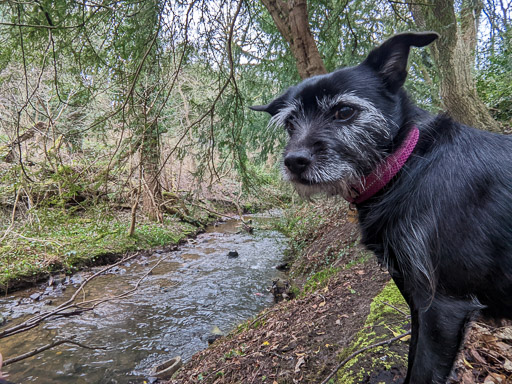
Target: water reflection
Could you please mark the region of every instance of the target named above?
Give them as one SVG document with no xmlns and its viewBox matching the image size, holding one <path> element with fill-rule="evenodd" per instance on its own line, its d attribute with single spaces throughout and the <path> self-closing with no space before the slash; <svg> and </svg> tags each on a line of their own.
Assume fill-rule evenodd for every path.
<svg viewBox="0 0 512 384">
<path fill-rule="evenodd" d="M 163 360 L 180 354 L 186 361 L 194 353 L 207 346 L 207 336 L 215 325 L 225 332 L 272 303 L 272 297 L 266 290 L 272 280 L 281 276 L 275 267 L 281 260 L 286 241 L 277 231 L 256 230 L 254 234 L 238 233 L 237 221 L 229 221 L 204 233 L 178 251 L 167 253 L 156 253 L 149 257 L 142 257 L 120 266 L 114 273 L 95 278 L 86 288 L 86 298 L 92 298 L 118 294 L 128 289 L 160 259 L 164 259 L 143 282 L 136 294 L 122 300 L 107 303 L 79 317 L 55 320 L 28 332 L 0 340 L 0 349 L 6 359 L 49 343 L 57 337 L 64 338 L 76 336 L 76 341 L 93 346 L 109 347 L 109 350 L 89 350 L 70 345 L 63 345 L 6 368 L 13 382 L 62 383 L 141 383 L 151 367 Z M 59 295 L 49 294 L 41 297 L 41 301 L 37 303 L 27 297 L 34 291 L 27 291 L 0 299 L 0 315 L 10 320 L 6 326 L 11 326 L 44 307 L 55 306 L 71 296 L 73 290 L 71 286 Z M 236 258 L 229 258 L 226 253 L 234 249 L 240 255 Z"/>
</svg>

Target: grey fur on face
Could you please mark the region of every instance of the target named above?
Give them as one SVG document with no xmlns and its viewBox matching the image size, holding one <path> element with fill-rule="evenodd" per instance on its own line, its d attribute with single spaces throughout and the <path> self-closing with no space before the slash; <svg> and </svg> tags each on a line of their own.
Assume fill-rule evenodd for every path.
<svg viewBox="0 0 512 384">
<path fill-rule="evenodd" d="M 277 114 L 273 116 L 269 124 L 278 127 L 288 127 L 290 137 L 284 156 L 289 151 L 306 150 L 311 153 L 312 163 L 302 175 L 300 179 L 282 163 L 283 178 L 293 183 L 300 196 L 307 197 L 320 193 L 347 196 L 350 192 L 350 187 L 359 182 L 363 174 L 377 165 L 387 155 L 380 150 L 378 143 L 391 141 L 391 129 L 392 123 L 368 100 L 353 93 L 347 93 L 333 96 L 325 96 L 316 99 L 316 108 L 306 110 L 300 100 L 295 100 L 285 105 Z M 355 117 L 347 124 L 337 122 L 332 115 L 332 110 L 341 104 L 355 108 Z"/>
</svg>

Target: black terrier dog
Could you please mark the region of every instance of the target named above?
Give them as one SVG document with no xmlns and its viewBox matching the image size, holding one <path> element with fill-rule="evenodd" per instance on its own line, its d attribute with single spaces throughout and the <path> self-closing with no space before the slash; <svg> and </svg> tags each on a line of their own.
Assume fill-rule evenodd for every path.
<svg viewBox="0 0 512 384">
<path fill-rule="evenodd" d="M 406 383 L 446 383 L 464 336 L 467 324 L 477 312 L 494 317 L 512 318 L 512 137 L 485 132 L 457 123 L 445 115 L 433 116 L 412 104 L 402 87 L 406 78 L 408 55 L 411 46 L 424 47 L 439 37 L 436 33 L 403 33 L 394 36 L 372 51 L 360 65 L 337 70 L 329 74 L 312 77 L 291 88 L 267 105 L 251 108 L 272 114 L 271 124 L 285 127 L 290 137 L 285 150 L 283 171 L 285 178 L 292 182 L 301 195 L 306 196 L 319 192 L 341 195 L 357 207 L 363 242 L 387 268 L 410 307 L 412 328 Z"/>
</svg>

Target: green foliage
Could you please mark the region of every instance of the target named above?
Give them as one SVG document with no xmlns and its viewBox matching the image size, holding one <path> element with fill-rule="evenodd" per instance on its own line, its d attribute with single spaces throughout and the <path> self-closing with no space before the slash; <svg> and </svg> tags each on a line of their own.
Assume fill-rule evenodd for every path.
<svg viewBox="0 0 512 384">
<path fill-rule="evenodd" d="M 483 68 L 477 72 L 477 88 L 479 95 L 490 108 L 494 117 L 506 125 L 512 126 L 512 33 L 512 26 L 509 29 L 504 31 L 497 46 L 492 46 L 487 49 L 491 52 L 484 60 Z"/>
<path fill-rule="evenodd" d="M 223 358 L 226 360 L 232 359 L 233 357 L 244 356 L 245 356 L 245 351 L 246 347 L 243 343 L 240 347 L 241 348 L 233 349 L 224 354 Z"/>
<path fill-rule="evenodd" d="M 336 275 L 340 270 L 340 268 L 330 267 L 314 274 L 308 278 L 306 283 L 303 289 L 303 294 L 307 294 L 318 290 L 327 286 L 328 282 L 331 277 Z"/>
<path fill-rule="evenodd" d="M 54 271 L 72 271 L 84 265 L 93 264 L 108 255 L 122 254 L 129 251 L 169 245 L 178 243 L 184 236 L 196 230 L 190 225 L 178 222 L 171 218 L 166 218 L 163 224 L 149 223 L 141 224 L 136 230 L 134 237 L 128 237 L 129 218 L 119 218 L 111 214 L 111 210 L 106 206 L 98 206 L 85 214 L 75 213 L 56 208 L 46 208 L 30 213 L 37 219 L 31 223 L 27 222 L 16 228 L 16 233 L 24 233 L 21 237 L 14 233 L 5 240 L 0 250 L 0 289 L 5 289 L 12 280 L 38 275 Z"/>
</svg>

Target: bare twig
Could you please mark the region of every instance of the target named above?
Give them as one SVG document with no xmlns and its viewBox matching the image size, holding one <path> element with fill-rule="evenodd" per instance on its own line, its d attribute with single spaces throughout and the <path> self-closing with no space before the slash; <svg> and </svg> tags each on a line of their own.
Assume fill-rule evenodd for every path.
<svg viewBox="0 0 512 384">
<path fill-rule="evenodd" d="M 54 30 L 75 29 L 81 28 L 85 25 L 82 23 L 77 25 L 67 26 L 60 26 L 44 25 L 26 24 L 20 23 L 0 22 L 0 25 L 7 26 L 17 27 L 22 28 L 30 28 L 41 29 Z"/>
<path fill-rule="evenodd" d="M 10 364 L 15 363 L 20 361 L 31 357 L 62 344 L 71 344 L 76 345 L 83 348 L 90 349 L 100 349 L 107 350 L 107 347 L 94 347 L 88 346 L 72 340 L 75 337 L 59 340 L 36 349 L 32 351 L 15 357 L 4 361 L 3 365 L 6 366 Z"/>
<path fill-rule="evenodd" d="M 191 202 L 188 202 L 189 205 L 202 209 L 218 217 L 223 217 L 232 220 L 236 220 L 237 218 L 230 215 L 225 214 L 221 213 L 218 212 L 208 208 L 205 206 L 204 205 Z"/>
<path fill-rule="evenodd" d="M 140 253 L 136 253 L 128 257 L 125 257 L 116 263 L 108 266 L 97 272 L 86 279 L 72 296 L 65 302 L 61 304 L 55 309 L 36 315 L 22 323 L 0 332 L 0 339 L 24 332 L 37 326 L 46 319 L 73 316 L 78 315 L 84 312 L 93 310 L 99 305 L 106 302 L 127 297 L 137 291 L 142 282 L 166 257 L 162 258 L 151 267 L 135 284 L 132 288 L 117 295 L 104 298 L 85 300 L 85 293 L 84 288 L 91 280 L 104 273 L 110 269 L 118 265 L 134 258 L 140 255 Z M 83 292 L 83 298 L 81 302 L 75 302 L 80 292 Z"/>
<path fill-rule="evenodd" d="M 274 307 L 272 308 L 267 310 L 262 314 L 258 316 L 249 324 L 248 328 L 252 328 L 257 322 L 264 318 L 269 314 L 272 312 L 276 311 L 280 308 L 276 307 Z"/>
<path fill-rule="evenodd" d="M 11 216 L 11 222 L 9 226 L 6 230 L 0 240 L 1 243 L 8 235 L 12 230 L 14 228 L 15 218 L 16 211 L 18 202 L 20 197 L 21 187 L 16 191 L 16 196 Z"/>
<path fill-rule="evenodd" d="M 381 303 L 390 307 L 402 314 L 408 318 L 410 318 L 410 316 L 409 314 L 387 302 L 381 301 L 380 301 Z"/>
<path fill-rule="evenodd" d="M 70 299 L 60 305 L 56 308 L 47 312 L 43 312 L 30 318 L 24 322 L 0 332 L 0 339 L 20 333 L 35 327 L 45 320 L 52 317 L 58 317 L 74 315 L 94 308 L 80 308 L 77 304 L 73 303 L 79 294 L 92 279 L 104 273 L 108 270 L 122 263 L 139 256 L 139 252 L 127 257 L 125 257 L 115 264 L 107 266 L 98 272 L 92 275 L 84 281 Z M 69 312 L 65 312 L 75 309 L 75 311 Z"/>
</svg>

